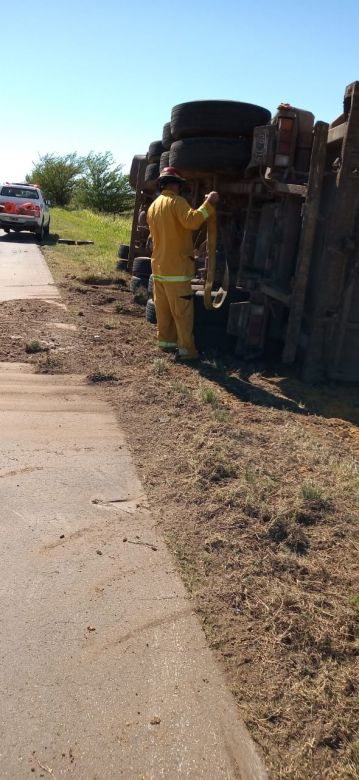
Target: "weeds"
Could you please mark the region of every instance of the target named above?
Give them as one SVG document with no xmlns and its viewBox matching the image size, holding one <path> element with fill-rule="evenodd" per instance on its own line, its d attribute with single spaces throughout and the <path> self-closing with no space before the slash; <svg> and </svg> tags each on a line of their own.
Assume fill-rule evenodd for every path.
<svg viewBox="0 0 359 780">
<path fill-rule="evenodd" d="M 56 355 L 51 352 L 47 352 L 43 359 L 40 356 L 40 360 L 36 368 L 36 373 L 53 374 L 60 374 L 64 372 L 63 362 L 60 356 Z"/>
<path fill-rule="evenodd" d="M 349 603 L 351 607 L 352 607 L 359 612 L 359 594 L 353 596 L 349 599 Z"/>
<path fill-rule="evenodd" d="M 130 314 L 131 310 L 128 305 L 125 304 L 127 303 L 118 302 L 115 306 L 114 310 L 116 314 Z"/>
<path fill-rule="evenodd" d="M 301 487 L 301 491 L 303 498 L 307 500 L 311 500 L 320 499 L 322 496 L 322 490 L 311 483 L 303 483 Z"/>
<path fill-rule="evenodd" d="M 114 372 L 106 372 L 101 370 L 97 370 L 89 374 L 88 377 L 89 381 L 96 383 L 111 381 L 117 381 L 118 378 Z"/>
<path fill-rule="evenodd" d="M 217 394 L 215 390 L 208 386 L 209 385 L 201 384 L 198 393 L 198 397 L 201 402 L 211 405 L 213 409 L 218 409 L 220 402 Z"/>
<path fill-rule="evenodd" d="M 156 376 L 162 376 L 168 373 L 168 367 L 166 361 L 162 358 L 155 358 L 153 362 L 153 371 Z"/>
<path fill-rule="evenodd" d="M 26 343 L 25 348 L 25 352 L 28 354 L 34 354 L 48 350 L 48 347 L 41 344 L 41 342 L 36 339 L 33 339 Z"/>
<path fill-rule="evenodd" d="M 189 398 L 192 394 L 192 392 L 190 388 L 183 382 L 181 380 L 175 379 L 172 384 L 172 387 L 174 391 L 184 398 Z"/>
<path fill-rule="evenodd" d="M 222 409 L 214 408 L 213 414 L 213 418 L 218 422 L 224 422 L 228 421 L 229 417 L 229 413 L 226 409 Z"/>
<path fill-rule="evenodd" d="M 114 284 L 117 280 L 112 276 L 108 276 L 100 274 L 89 274 L 79 278 L 79 281 L 87 285 L 96 285 L 100 286 L 101 285 L 106 286 Z"/>
</svg>

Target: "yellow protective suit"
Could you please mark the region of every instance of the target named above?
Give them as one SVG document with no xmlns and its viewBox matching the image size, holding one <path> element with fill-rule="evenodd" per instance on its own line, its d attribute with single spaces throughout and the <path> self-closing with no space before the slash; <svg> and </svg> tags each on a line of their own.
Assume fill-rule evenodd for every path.
<svg viewBox="0 0 359 780">
<path fill-rule="evenodd" d="M 200 227 L 203 223 L 214 211 L 214 207 L 206 201 L 196 210 L 192 209 L 183 197 L 165 189 L 148 209 L 147 218 L 153 246 L 152 257 L 152 271 L 154 279 L 154 295 L 157 317 L 159 347 L 166 350 L 178 348 L 180 357 L 193 359 L 198 356 L 193 337 L 193 299 L 191 287 L 191 281 L 194 272 L 192 232 Z"/>
</svg>

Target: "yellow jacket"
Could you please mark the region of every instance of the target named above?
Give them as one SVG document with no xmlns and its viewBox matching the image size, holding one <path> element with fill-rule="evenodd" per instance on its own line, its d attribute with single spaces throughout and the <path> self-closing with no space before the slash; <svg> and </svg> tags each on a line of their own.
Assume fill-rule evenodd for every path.
<svg viewBox="0 0 359 780">
<path fill-rule="evenodd" d="M 192 209 L 184 198 L 168 190 L 163 190 L 162 194 L 152 203 L 147 213 L 147 221 L 149 226 L 153 246 L 152 257 L 152 270 L 155 279 L 165 282 L 180 282 L 192 280 L 194 271 L 194 264 L 191 258 L 193 252 L 192 231 L 197 230 L 214 211 L 214 207 L 206 201 L 196 210 Z"/>
</svg>

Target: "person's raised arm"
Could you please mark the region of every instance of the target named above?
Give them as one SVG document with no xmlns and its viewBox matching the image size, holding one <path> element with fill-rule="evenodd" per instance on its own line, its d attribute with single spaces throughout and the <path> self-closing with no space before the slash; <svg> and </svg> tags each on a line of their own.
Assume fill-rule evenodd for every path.
<svg viewBox="0 0 359 780">
<path fill-rule="evenodd" d="M 213 213 L 215 204 L 218 203 L 219 197 L 218 193 L 214 191 L 206 195 L 204 202 L 197 210 L 190 207 L 184 198 L 177 198 L 175 208 L 177 217 L 184 228 L 192 231 L 198 229 Z"/>
</svg>

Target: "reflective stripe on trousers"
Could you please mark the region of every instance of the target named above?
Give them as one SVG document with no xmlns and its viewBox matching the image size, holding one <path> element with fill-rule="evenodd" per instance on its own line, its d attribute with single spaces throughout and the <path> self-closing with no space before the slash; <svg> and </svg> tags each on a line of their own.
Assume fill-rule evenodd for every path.
<svg viewBox="0 0 359 780">
<path fill-rule="evenodd" d="M 186 282 L 191 281 L 192 276 L 164 276 L 153 274 L 153 279 L 158 281 L 165 282 Z"/>
</svg>

